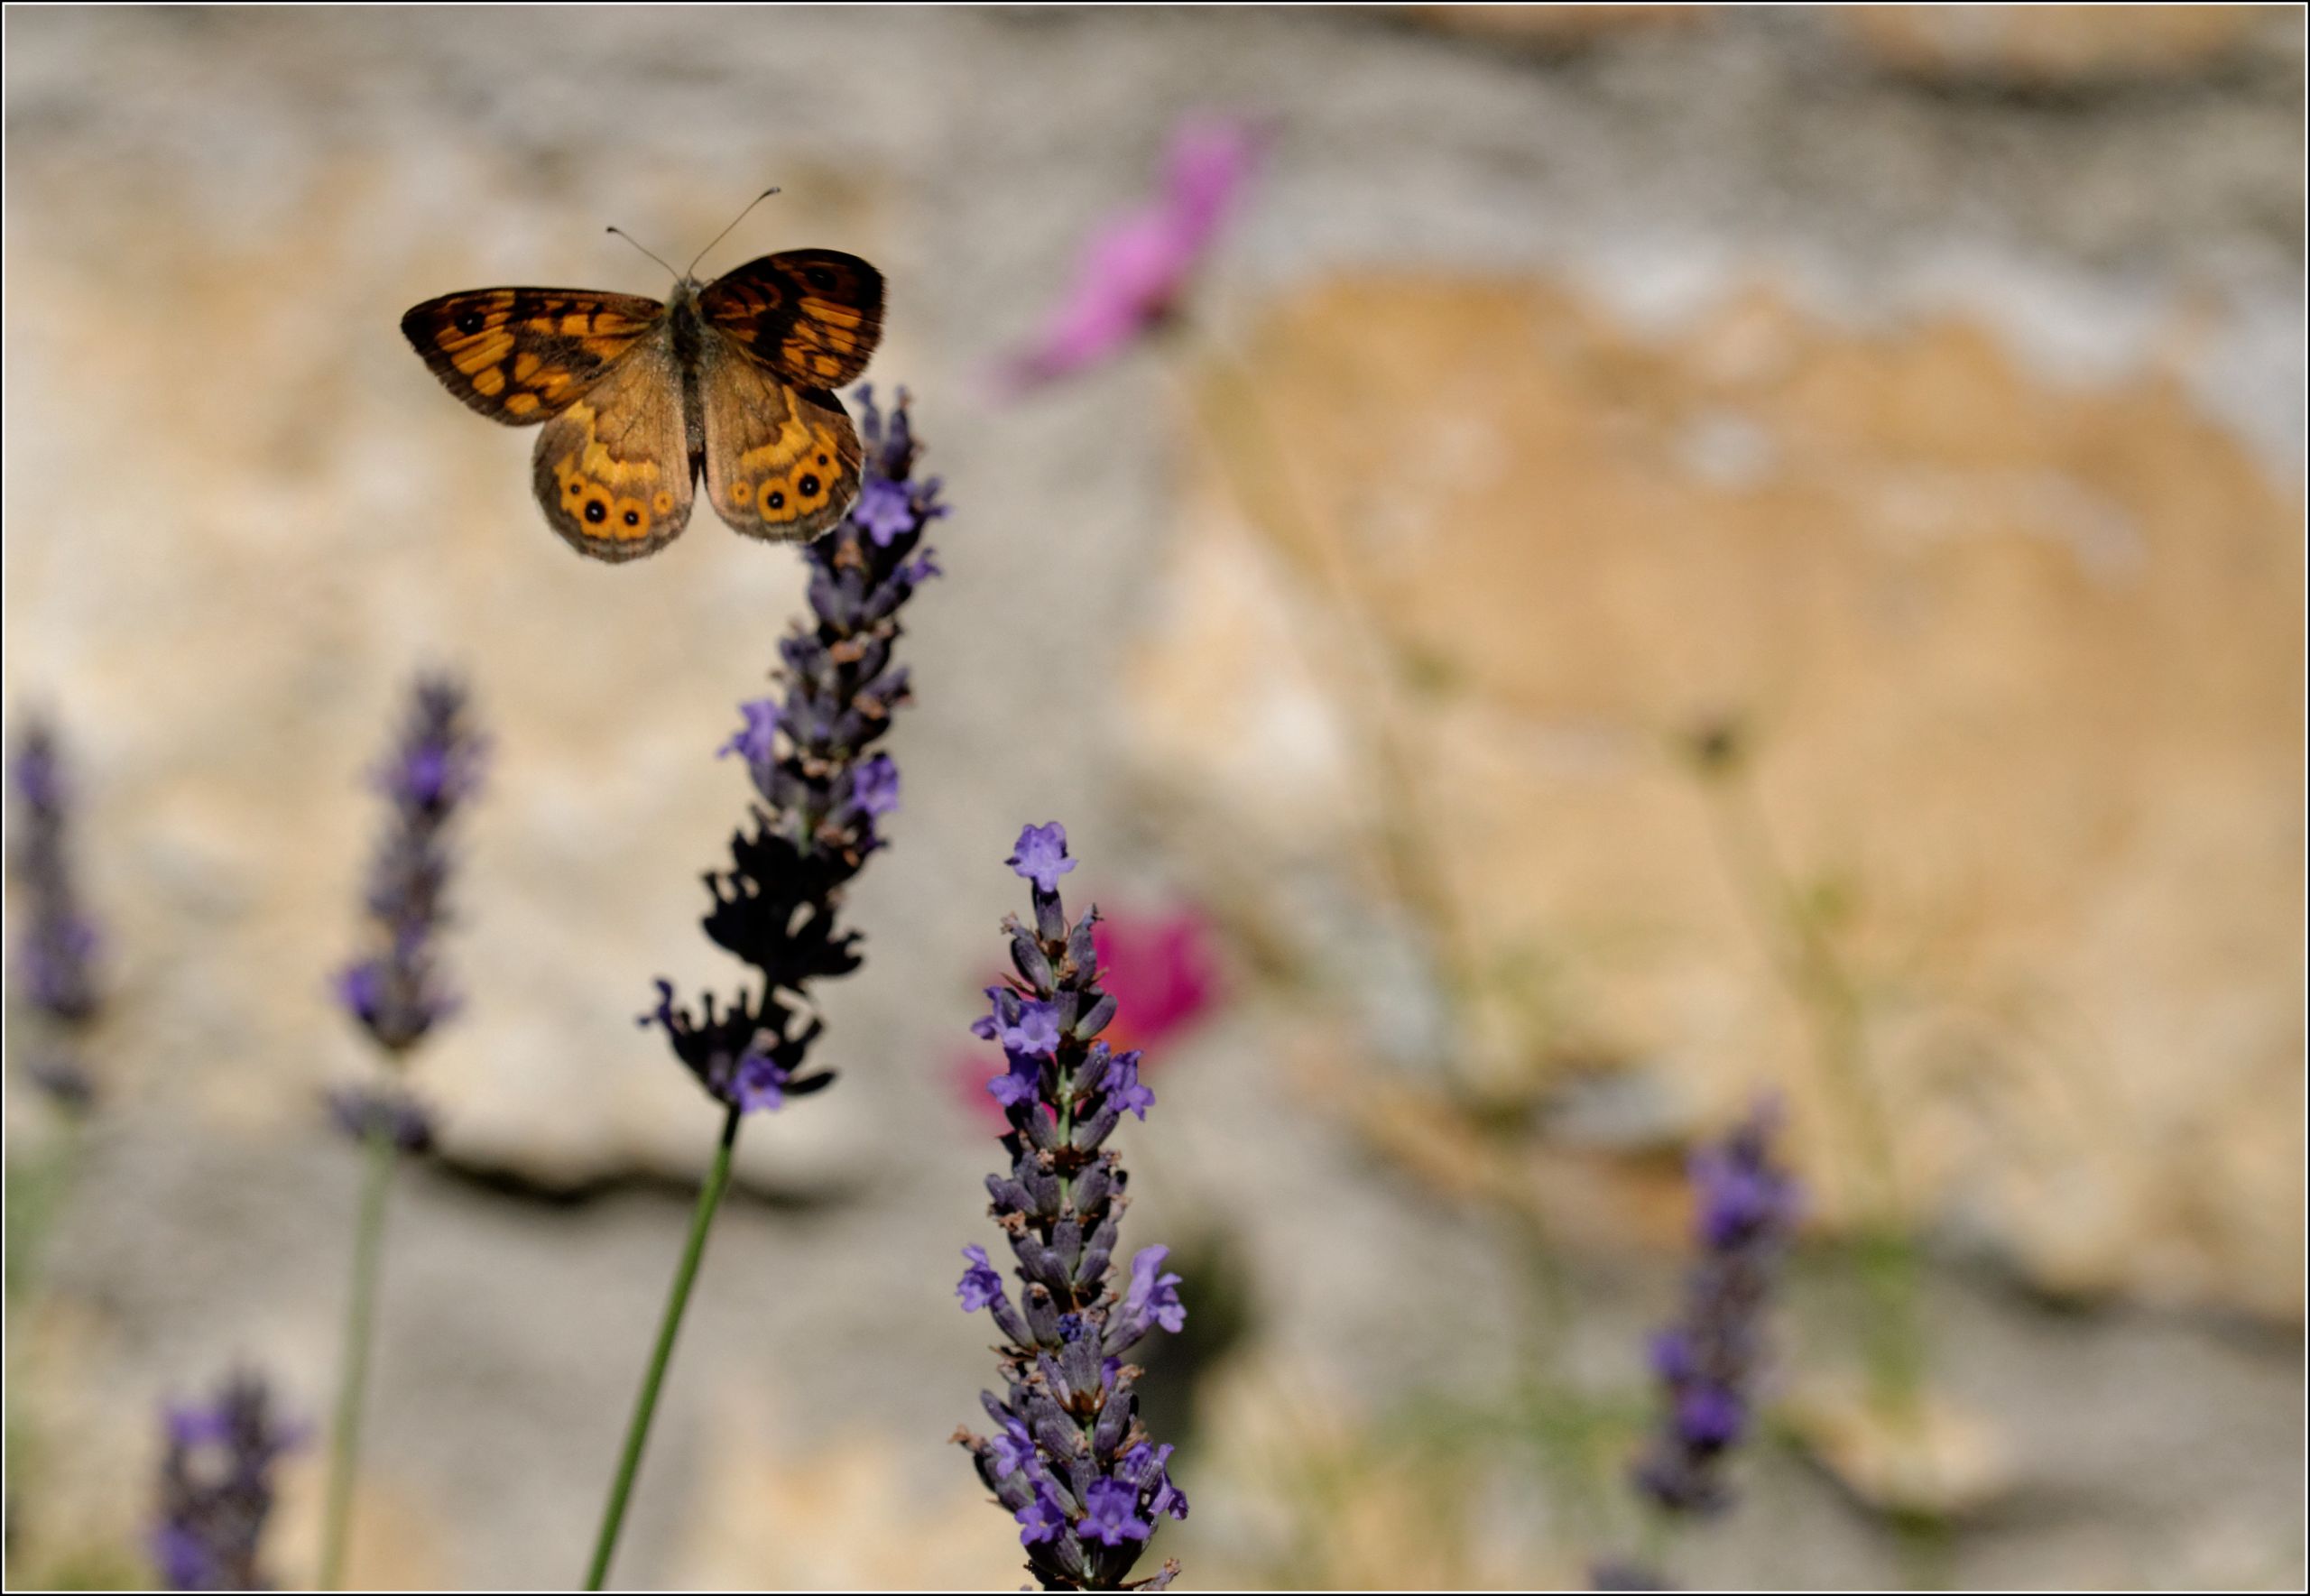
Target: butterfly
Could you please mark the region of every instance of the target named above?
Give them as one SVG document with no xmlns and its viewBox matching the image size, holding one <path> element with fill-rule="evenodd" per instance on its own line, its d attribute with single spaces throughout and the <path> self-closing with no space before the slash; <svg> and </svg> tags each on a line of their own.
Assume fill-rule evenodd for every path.
<svg viewBox="0 0 2310 1596">
<path fill-rule="evenodd" d="M 884 278 L 866 260 L 834 250 L 802 249 L 765 255 L 705 283 L 684 271 L 663 303 L 638 296 L 571 289 L 494 288 L 446 295 L 412 307 L 400 322 L 404 336 L 449 392 L 481 414 L 509 426 L 543 425 L 533 454 L 532 487 L 550 525 L 579 553 L 617 563 L 656 552 L 685 529 L 700 473 L 717 514 L 737 532 L 763 540 L 807 541 L 834 527 L 857 498 L 863 456 L 855 428 L 833 390 L 861 375 L 882 336 Z"/>
</svg>

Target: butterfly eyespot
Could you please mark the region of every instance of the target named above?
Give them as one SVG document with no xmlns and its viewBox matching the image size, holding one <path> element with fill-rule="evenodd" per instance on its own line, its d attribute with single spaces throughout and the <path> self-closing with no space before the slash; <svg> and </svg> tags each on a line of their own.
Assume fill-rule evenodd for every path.
<svg viewBox="0 0 2310 1596">
<path fill-rule="evenodd" d="M 753 500 L 754 493 L 754 484 L 744 480 L 733 483 L 728 490 L 730 497 L 734 504 L 744 506 Z"/>
<path fill-rule="evenodd" d="M 607 518 L 608 508 L 605 503 L 598 498 L 590 498 L 586 504 L 583 513 L 586 521 L 594 523 L 600 523 Z"/>
<path fill-rule="evenodd" d="M 806 474 L 801 477 L 798 485 L 800 494 L 805 498 L 816 496 L 819 491 L 820 485 L 819 478 L 814 474 Z"/>
<path fill-rule="evenodd" d="M 763 496 L 763 503 L 766 509 L 774 511 L 783 509 L 785 503 L 785 494 L 781 491 L 772 491 Z"/>
<path fill-rule="evenodd" d="M 459 333 L 469 337 L 480 333 L 486 325 L 486 318 L 477 310 L 468 309 L 460 312 L 454 318 L 454 326 Z"/>
<path fill-rule="evenodd" d="M 652 506 L 659 514 L 670 513 L 673 506 L 673 496 L 670 492 L 661 490 L 655 494 Z"/>
<path fill-rule="evenodd" d="M 822 453 L 817 456 L 816 464 L 823 468 L 827 466 L 831 463 L 828 455 Z"/>
<path fill-rule="evenodd" d="M 805 270 L 804 274 L 806 280 L 811 286 L 823 291 L 832 288 L 836 280 L 831 271 L 822 266 L 812 266 Z"/>
<path fill-rule="evenodd" d="M 641 518 L 638 512 L 629 509 L 624 514 L 622 518 L 625 525 L 632 527 L 640 525 Z"/>
</svg>

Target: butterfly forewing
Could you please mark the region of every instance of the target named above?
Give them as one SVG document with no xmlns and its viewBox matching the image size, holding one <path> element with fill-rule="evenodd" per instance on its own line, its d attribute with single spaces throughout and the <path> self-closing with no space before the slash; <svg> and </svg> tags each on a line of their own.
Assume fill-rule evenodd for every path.
<svg viewBox="0 0 2310 1596">
<path fill-rule="evenodd" d="M 682 405 L 682 381 L 669 337 L 661 331 L 630 350 L 544 426 L 533 456 L 533 486 L 540 503 L 554 530 L 582 553 L 615 563 L 652 553 L 682 531 L 693 503 L 693 471 Z"/>
<path fill-rule="evenodd" d="M 404 315 L 401 325 L 406 337 L 445 386 L 469 407 L 500 422 L 516 426 L 538 423 L 564 411 L 664 320 L 664 306 L 637 296 L 564 289 L 495 288 L 448 295 L 416 306 Z"/>
<path fill-rule="evenodd" d="M 789 383 L 801 388 L 833 389 L 855 380 L 864 369 L 880 339 L 884 302 L 883 278 L 874 267 L 859 257 L 836 251 L 812 249 L 779 253 L 744 263 L 701 290 L 698 303 L 707 321 Z"/>
</svg>

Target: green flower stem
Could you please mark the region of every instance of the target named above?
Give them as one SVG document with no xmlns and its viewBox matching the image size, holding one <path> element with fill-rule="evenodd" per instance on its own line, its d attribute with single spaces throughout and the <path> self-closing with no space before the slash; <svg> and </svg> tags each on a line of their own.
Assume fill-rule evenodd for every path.
<svg viewBox="0 0 2310 1596">
<path fill-rule="evenodd" d="M 387 1195 L 398 1153 L 393 1127 L 379 1114 L 366 1137 L 367 1162 L 355 1235 L 352 1271 L 329 1460 L 319 1587 L 332 1591 L 339 1587 L 347 1546 L 361 1418 L 374 1330 L 374 1306 Z"/>
<path fill-rule="evenodd" d="M 596 1591 L 602 1588 L 614 1555 L 628 1502 L 637 1475 L 661 1390 L 714 1216 L 728 1183 L 742 1112 L 735 1105 L 728 1110 L 716 1157 L 698 1197 L 683 1256 L 671 1286 L 655 1346 L 631 1418 L 620 1462 L 602 1519 L 585 1588 Z"/>
</svg>

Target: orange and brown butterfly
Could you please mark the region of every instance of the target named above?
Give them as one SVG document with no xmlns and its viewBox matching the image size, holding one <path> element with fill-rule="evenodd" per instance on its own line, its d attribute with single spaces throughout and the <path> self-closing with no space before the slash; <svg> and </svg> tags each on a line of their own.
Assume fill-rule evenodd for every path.
<svg viewBox="0 0 2310 1596">
<path fill-rule="evenodd" d="M 707 283 L 683 272 L 667 300 L 581 290 L 497 287 L 447 295 L 412 307 L 401 320 L 402 333 L 446 388 L 475 411 L 511 427 L 543 424 L 533 456 L 533 490 L 550 526 L 581 553 L 615 563 L 653 553 L 684 530 L 700 471 L 717 514 L 739 533 L 775 540 L 810 540 L 832 528 L 850 508 L 860 488 L 862 451 L 855 428 L 833 390 L 860 376 L 880 339 L 885 292 L 882 274 L 864 259 L 834 250 L 805 249 L 764 255 Z"/>
</svg>

